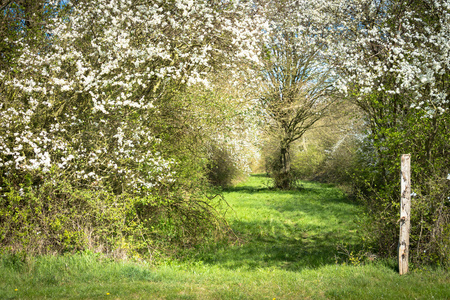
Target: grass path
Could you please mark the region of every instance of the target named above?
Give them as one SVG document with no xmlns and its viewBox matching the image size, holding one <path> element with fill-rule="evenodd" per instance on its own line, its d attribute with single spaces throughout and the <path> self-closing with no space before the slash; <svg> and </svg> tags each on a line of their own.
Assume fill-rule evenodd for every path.
<svg viewBox="0 0 450 300">
<path fill-rule="evenodd" d="M 360 208 L 347 200 L 340 191 L 330 186 L 313 183 L 304 183 L 304 189 L 299 192 L 283 192 L 266 189 L 264 185 L 265 177 L 251 176 L 249 180 L 225 192 L 224 197 L 233 209 L 226 213 L 231 226 L 241 238 L 241 243 L 226 247 L 221 244 L 192 251 L 185 262 L 168 261 L 156 266 L 103 260 L 92 254 L 73 255 L 64 257 L 49 256 L 35 259 L 27 264 L 21 264 L 12 257 L 2 257 L 0 263 L 0 299 L 271 299 L 450 299 L 450 274 L 444 270 L 418 271 L 400 277 L 392 266 L 387 263 L 372 263 L 358 266 L 336 263 L 336 244 L 345 243 L 351 247 L 357 247 L 359 230 L 355 220 L 360 213 Z"/>
<path fill-rule="evenodd" d="M 348 202 L 342 192 L 335 188 L 325 185 L 304 182 L 302 191 L 276 191 L 268 189 L 264 184 L 266 177 L 253 175 L 249 180 L 230 189 L 225 192 L 225 199 L 233 209 L 228 215 L 228 219 L 233 230 L 243 238 L 243 244 L 239 247 L 227 247 L 207 252 L 205 257 L 198 258 L 206 262 L 231 269 L 242 267 L 249 269 L 270 267 L 294 271 L 299 271 L 305 268 L 313 268 L 336 263 L 336 243 L 343 243 L 351 245 L 357 243 L 358 228 L 355 221 L 361 214 L 361 210 L 354 204 Z"/>
</svg>

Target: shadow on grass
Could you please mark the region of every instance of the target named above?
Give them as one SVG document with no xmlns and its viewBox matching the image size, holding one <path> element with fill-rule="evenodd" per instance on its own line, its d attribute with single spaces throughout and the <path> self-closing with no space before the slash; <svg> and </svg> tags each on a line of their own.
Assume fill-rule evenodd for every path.
<svg viewBox="0 0 450 300">
<path fill-rule="evenodd" d="M 339 254 L 337 248 L 337 244 L 348 244 L 354 249 L 361 248 L 357 234 L 357 226 L 354 221 L 356 215 L 360 212 L 360 208 L 346 198 L 342 192 L 331 186 L 315 183 L 305 183 L 305 188 L 299 191 L 283 191 L 273 190 L 256 185 L 249 184 L 236 187 L 227 190 L 228 196 L 237 207 L 241 214 L 230 220 L 230 225 L 241 241 L 234 246 L 224 245 L 215 245 L 199 250 L 195 256 L 207 264 L 219 265 L 230 269 L 245 268 L 280 268 L 293 271 L 309 268 L 315 268 L 330 264 L 335 264 Z"/>
<path fill-rule="evenodd" d="M 293 271 L 297 271 L 306 268 L 315 268 L 335 263 L 337 254 L 336 249 L 335 238 L 332 233 L 328 232 L 321 235 L 310 235 L 306 232 L 302 232 L 300 235 L 293 237 L 259 234 L 255 237 L 247 237 L 241 245 L 227 248 L 221 247 L 217 247 L 202 259 L 204 263 L 218 265 L 231 269 L 245 268 L 249 269 L 264 268 L 279 268 Z M 246 223 L 239 226 L 257 226 L 256 224 Z"/>
<path fill-rule="evenodd" d="M 269 187 L 256 187 L 248 185 L 241 185 L 239 186 L 233 187 L 229 187 L 223 190 L 225 192 L 242 192 L 246 193 L 265 192 L 276 192 L 286 194 L 309 194 L 313 193 L 320 194 L 320 193 L 317 189 L 311 188 L 306 188 L 304 187 L 296 189 L 290 190 L 280 190 L 275 188 Z"/>
<path fill-rule="evenodd" d="M 271 188 L 267 187 L 263 187 L 245 186 L 238 186 L 234 187 L 231 187 L 224 189 L 224 192 L 235 192 L 252 193 L 264 191 L 264 192 L 268 192 L 272 190 Z"/>
</svg>

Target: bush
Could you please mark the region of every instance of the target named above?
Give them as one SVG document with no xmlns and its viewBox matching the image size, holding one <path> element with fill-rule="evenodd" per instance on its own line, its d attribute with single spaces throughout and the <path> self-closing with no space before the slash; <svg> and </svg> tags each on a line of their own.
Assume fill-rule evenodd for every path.
<svg viewBox="0 0 450 300">
<path fill-rule="evenodd" d="M 117 195 L 107 190 L 77 189 L 63 180 L 59 180 L 45 181 L 39 186 L 32 186 L 23 181 L 20 186 L 6 185 L 4 196 L 0 198 L 0 247 L 15 252 L 25 252 L 29 254 L 61 253 L 87 250 L 106 253 L 114 257 L 146 256 L 150 258 L 163 249 L 182 247 L 189 247 L 208 238 L 211 232 L 217 233 L 217 228 L 223 225 L 222 220 L 212 207 L 217 201 L 192 194 L 180 198 L 181 192 L 172 191 L 164 196 L 143 198 L 125 194 Z"/>
<path fill-rule="evenodd" d="M 399 175 L 401 154 L 411 153 L 411 167 L 412 193 L 417 196 L 412 198 L 410 243 L 410 258 L 417 265 L 429 264 L 448 265 L 450 261 L 450 238 L 449 231 L 450 221 L 449 208 L 450 182 L 447 178 L 449 173 L 449 143 L 448 121 L 448 116 L 443 115 L 436 119 L 421 118 L 420 114 L 412 114 L 405 116 L 405 124 L 398 124 L 405 130 L 401 131 L 393 128 L 385 128 L 370 133 L 358 153 L 358 168 L 354 169 L 353 177 L 353 183 L 359 194 L 359 198 L 365 205 L 370 216 L 368 237 L 370 236 L 374 246 L 381 256 L 390 257 L 397 256 L 399 228 L 398 222 L 400 211 L 400 180 Z"/>
<path fill-rule="evenodd" d="M 411 222 L 413 226 L 410 236 L 411 242 L 414 247 L 411 258 L 413 262 L 420 263 L 444 265 L 450 265 L 450 180 L 435 176 L 425 181 L 422 188 L 416 188 L 413 192 L 417 195 L 413 198 L 411 210 L 412 211 Z"/>
<path fill-rule="evenodd" d="M 125 196 L 116 196 L 105 191 L 83 190 L 74 189 L 71 184 L 64 181 L 44 181 L 40 186 L 29 185 L 25 182 L 15 187 L 9 181 L 5 195 L 0 199 L 0 215 L 2 225 L 0 238 L 1 248 L 9 248 L 13 251 L 23 251 L 34 254 L 71 252 L 88 249 L 110 253 L 122 251 L 130 232 L 126 221 L 133 207 L 133 199 Z"/>
<path fill-rule="evenodd" d="M 296 143 L 293 148 L 293 149 L 297 150 L 293 152 L 292 159 L 292 167 L 298 172 L 299 176 L 303 179 L 310 179 L 317 178 L 317 176 L 320 171 L 320 167 L 323 163 L 324 159 L 326 158 L 326 154 L 322 146 L 318 144 L 313 143 L 309 144 L 305 147 L 304 145 L 300 145 L 300 143 Z"/>
<path fill-rule="evenodd" d="M 207 168 L 207 173 L 209 182 L 215 186 L 226 187 L 230 186 L 233 180 L 241 173 L 237 167 L 230 152 L 224 146 L 222 147 L 213 145 L 211 146 L 209 162 Z"/>
<path fill-rule="evenodd" d="M 239 63 L 249 63 L 257 57 L 249 54 L 248 47 L 255 44 L 246 25 L 240 29 L 205 25 L 205 20 L 212 16 L 219 24 L 239 18 L 230 11 L 243 12 L 248 6 L 238 4 L 226 7 L 205 1 L 195 5 L 197 12 L 208 11 L 207 15 L 200 13 L 194 18 L 185 18 L 183 12 L 192 6 L 179 7 L 173 2 L 156 3 L 157 10 L 146 10 L 129 2 L 119 3 L 124 13 L 117 17 L 115 3 L 100 8 L 89 1 L 67 2 L 63 5 L 39 1 L 39 9 L 49 14 L 36 32 L 14 28 L 25 35 L 6 42 L 16 49 L 6 56 L 0 72 L 0 184 L 1 191 L 0 218 L 1 225 L 0 247 L 40 253 L 74 251 L 89 249 L 107 252 L 142 253 L 168 246 L 186 247 L 204 240 L 214 231 L 220 234 L 221 219 L 215 208 L 216 201 L 208 198 L 209 186 L 206 173 L 208 158 L 206 139 L 216 134 L 228 118 L 234 124 L 234 119 L 222 114 L 226 111 L 232 116 L 239 102 L 231 106 L 227 95 L 210 99 L 211 91 L 207 87 L 224 65 L 237 70 Z M 194 41 L 198 31 L 186 28 L 205 28 L 205 36 L 219 37 L 213 50 L 207 41 Z M 117 24 L 111 31 L 97 17 L 98 9 Z M 154 22 L 155 18 L 180 20 L 163 28 Z M 230 48 L 228 40 L 234 37 L 243 42 Z M 23 15 L 18 6 L 9 6 L 12 14 Z M 233 79 L 245 79 L 244 73 L 237 72 Z M 229 68 L 224 89 L 230 88 Z M 158 47 L 162 43 L 173 47 Z M 242 59 L 234 59 L 244 53 Z"/>
<path fill-rule="evenodd" d="M 417 266 L 428 264 L 448 266 L 450 262 L 450 202 L 449 198 L 450 190 L 449 180 L 437 176 L 429 179 L 421 185 L 414 185 L 411 209 L 410 260 Z M 366 205 L 370 217 L 365 225 L 368 230 L 369 243 L 374 247 L 380 256 L 387 257 L 396 257 L 399 238 L 400 186 L 393 186 L 391 190 L 370 188 L 367 181 L 367 187 L 365 193 L 360 193 L 359 198 Z"/>
</svg>

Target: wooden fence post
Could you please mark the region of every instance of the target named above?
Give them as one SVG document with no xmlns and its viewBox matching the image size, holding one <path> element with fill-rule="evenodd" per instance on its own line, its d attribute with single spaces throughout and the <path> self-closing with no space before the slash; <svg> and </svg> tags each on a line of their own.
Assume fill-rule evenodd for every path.
<svg viewBox="0 0 450 300">
<path fill-rule="evenodd" d="M 399 274 L 402 275 L 408 272 L 409 244 L 410 223 L 411 201 L 411 190 L 410 167 L 410 162 L 411 154 L 404 154 L 401 158 L 401 194 L 400 217 L 400 226 L 399 249 L 398 257 L 399 259 Z"/>
</svg>

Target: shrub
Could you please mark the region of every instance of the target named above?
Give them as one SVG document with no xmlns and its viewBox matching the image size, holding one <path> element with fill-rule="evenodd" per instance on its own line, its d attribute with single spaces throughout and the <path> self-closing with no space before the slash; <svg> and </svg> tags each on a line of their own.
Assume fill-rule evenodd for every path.
<svg viewBox="0 0 450 300">
<path fill-rule="evenodd" d="M 216 186 L 225 187 L 230 186 L 233 180 L 238 176 L 240 172 L 235 163 L 232 156 L 229 151 L 224 147 L 216 146 L 211 146 L 209 162 L 207 168 L 207 173 L 210 183 Z"/>
<path fill-rule="evenodd" d="M 6 192 L 0 201 L 0 215 L 2 225 L 0 238 L 1 247 L 9 248 L 13 251 L 23 251 L 33 254 L 39 254 L 57 252 L 75 251 L 88 249 L 112 253 L 119 251 L 124 247 L 124 239 L 130 234 L 126 220 L 133 208 L 133 199 L 125 196 L 116 196 L 106 191 L 84 190 L 74 189 L 72 185 L 64 181 L 45 181 L 39 186 L 22 183 L 18 186 L 13 186 L 11 182 L 7 181 Z"/>
<path fill-rule="evenodd" d="M 448 265 L 450 256 L 449 219 L 449 198 L 450 192 L 448 176 L 448 151 L 449 147 L 448 142 L 449 133 L 446 125 L 448 116 L 442 116 L 436 120 L 422 118 L 418 115 L 410 115 L 406 118 L 407 125 L 401 125 L 404 131 L 397 131 L 392 128 L 386 129 L 381 129 L 368 135 L 358 154 L 359 163 L 353 174 L 353 183 L 359 194 L 359 198 L 365 205 L 371 218 L 368 225 L 369 230 L 368 234 L 380 255 L 390 257 L 397 256 L 399 228 L 398 222 L 400 210 L 400 181 L 399 177 L 400 163 L 400 157 L 402 153 L 411 153 L 411 169 L 412 191 L 416 196 L 412 198 L 410 244 L 410 258 L 416 265 L 429 264 L 435 264 Z M 432 138 L 428 134 L 433 134 Z"/>
<path fill-rule="evenodd" d="M 33 252 L 60 252 L 94 248 L 107 252 L 144 253 L 162 246 L 188 246 L 207 237 L 211 229 L 218 229 L 220 217 L 214 208 L 214 201 L 207 198 L 209 186 L 206 179 L 207 150 L 204 136 L 214 134 L 211 124 L 223 124 L 221 113 L 228 102 L 222 98 L 214 101 L 204 110 L 200 110 L 202 101 L 209 101 L 206 96 L 200 99 L 194 89 L 206 90 L 217 71 L 226 66 L 237 70 L 239 62 L 245 63 L 256 62 L 256 39 L 251 38 L 258 30 L 249 30 L 246 10 L 252 8 L 243 3 L 225 6 L 207 1 L 181 6 L 174 2 L 155 2 L 154 9 L 150 10 L 130 2 L 110 1 L 95 4 L 91 1 L 66 1 L 63 5 L 38 0 L 41 9 L 50 15 L 39 26 L 38 34 L 25 29 L 22 22 L 29 23 L 28 15 L 16 22 L 22 26 L 10 27 L 27 34 L 5 42 L 14 46 L 14 53 L 2 62 L 0 74 L 0 185 L 2 196 L 0 204 L 2 230 L 0 238 L 1 246 Z M 198 28 L 204 28 L 204 36 L 218 37 L 213 46 L 204 38 L 198 39 Z M 16 5 L 5 5 L 5 9 L 20 17 L 23 9 Z M 242 79 L 244 73 L 237 72 L 232 81 Z M 156 18 L 167 25 L 162 27 L 155 23 Z M 231 38 L 239 43 L 229 48 Z M 229 22 L 232 26 L 210 26 Z M 186 18 L 186 12 L 194 12 L 191 18 Z M 104 26 L 105 20 L 114 26 Z M 105 18 L 98 19 L 99 11 Z"/>
<path fill-rule="evenodd" d="M 411 242 L 414 247 L 411 258 L 413 262 L 420 263 L 446 265 L 450 265 L 450 180 L 437 176 L 433 176 L 424 182 L 423 187 L 417 187 L 414 191 L 415 197 L 413 197 L 411 211 L 411 223 L 413 227 L 410 236 Z"/>
<path fill-rule="evenodd" d="M 163 196 L 142 198 L 125 194 L 117 195 L 108 190 L 77 189 L 65 181 L 54 179 L 45 181 L 39 186 L 33 186 L 23 182 L 18 186 L 14 186 L 10 183 L 3 189 L 5 193 L 0 199 L 0 247 L 15 252 L 26 252 L 30 254 L 59 253 L 87 250 L 106 253 L 115 257 L 125 257 L 145 255 L 150 258 L 161 250 L 170 247 L 189 247 L 207 238 L 209 234 L 224 224 L 213 208 L 215 201 L 204 196 L 186 193 L 182 198 L 182 191 L 173 191 Z"/>
<path fill-rule="evenodd" d="M 326 156 L 325 150 L 323 149 L 322 145 L 314 143 L 308 143 L 307 146 L 296 143 L 293 148 L 294 149 L 292 157 L 292 166 L 299 174 L 302 179 L 311 179 L 316 178 L 320 171 L 320 167 L 323 163 Z"/>
</svg>

